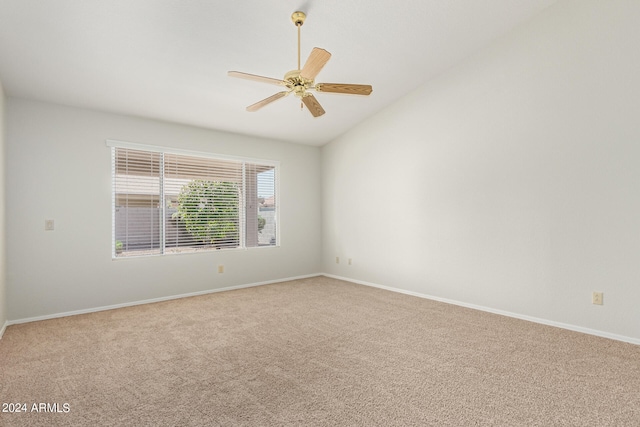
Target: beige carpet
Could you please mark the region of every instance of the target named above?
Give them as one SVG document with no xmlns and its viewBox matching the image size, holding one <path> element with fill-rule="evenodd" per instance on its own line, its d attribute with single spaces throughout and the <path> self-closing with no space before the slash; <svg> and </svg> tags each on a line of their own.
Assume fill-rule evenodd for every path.
<svg viewBox="0 0 640 427">
<path fill-rule="evenodd" d="M 309 279 L 8 327 L 0 344 L 0 400 L 5 403 L 26 403 L 29 412 L 35 402 L 63 412 L 0 413 L 1 426 L 262 426 L 293 425 L 352 426 L 434 425 L 575 426 L 640 426 L 640 347 L 323 277 Z"/>
</svg>

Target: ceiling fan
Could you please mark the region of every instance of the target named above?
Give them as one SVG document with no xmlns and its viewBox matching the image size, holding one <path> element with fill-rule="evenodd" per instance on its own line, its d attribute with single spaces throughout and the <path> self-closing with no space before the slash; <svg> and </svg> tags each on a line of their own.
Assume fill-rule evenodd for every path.
<svg viewBox="0 0 640 427">
<path fill-rule="evenodd" d="M 310 91 L 359 95 L 369 95 L 372 91 L 372 85 L 332 83 L 315 83 L 314 79 L 331 57 L 330 53 L 323 49 L 314 47 L 304 66 L 300 69 L 300 29 L 306 18 L 306 14 L 300 11 L 296 11 L 292 14 L 291 18 L 298 30 L 298 56 L 297 69 L 287 72 L 282 80 L 234 71 L 228 71 L 229 76 L 282 86 L 286 89 L 247 107 L 247 111 L 254 112 L 267 105 L 292 93 L 301 99 L 301 109 L 303 103 L 315 118 L 325 114 L 325 110 Z"/>
</svg>

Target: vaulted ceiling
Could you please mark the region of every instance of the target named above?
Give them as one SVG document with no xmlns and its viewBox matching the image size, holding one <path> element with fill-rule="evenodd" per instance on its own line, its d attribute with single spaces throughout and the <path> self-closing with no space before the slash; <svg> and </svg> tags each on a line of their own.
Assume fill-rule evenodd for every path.
<svg viewBox="0 0 640 427">
<path fill-rule="evenodd" d="M 239 1 L 199 0 L 0 0 L 0 79 L 7 95 L 105 111 L 145 117 L 311 145 L 321 145 L 333 139 L 404 95 L 478 51 L 551 5 L 558 0 L 349 0 L 249 0 Z M 246 112 L 246 107 L 281 90 L 277 86 L 227 77 L 227 71 L 234 70 L 281 79 L 287 71 L 297 68 L 297 31 L 290 18 L 295 10 L 306 12 L 307 19 L 301 30 L 301 52 L 303 65 L 313 46 L 326 49 L 333 55 L 316 80 L 320 82 L 372 84 L 373 92 L 369 97 L 319 93 L 315 96 L 327 112 L 316 119 L 300 107 L 300 101 L 291 95 L 254 112 Z"/>
</svg>

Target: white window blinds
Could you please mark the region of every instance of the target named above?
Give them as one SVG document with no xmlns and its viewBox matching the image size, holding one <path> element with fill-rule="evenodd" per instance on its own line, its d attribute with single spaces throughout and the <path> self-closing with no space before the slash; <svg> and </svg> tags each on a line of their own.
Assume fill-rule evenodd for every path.
<svg viewBox="0 0 640 427">
<path fill-rule="evenodd" d="M 178 253 L 277 245 L 276 189 L 277 165 L 239 159 L 231 159 L 112 146 L 113 177 L 113 255 L 117 257 Z"/>
<path fill-rule="evenodd" d="M 115 236 L 116 234 L 115 250 L 117 254 L 125 253 L 130 254 L 156 254 L 161 253 L 161 205 L 160 200 L 162 155 L 158 153 L 116 148 L 114 158 L 114 173 L 113 180 Z"/>
</svg>

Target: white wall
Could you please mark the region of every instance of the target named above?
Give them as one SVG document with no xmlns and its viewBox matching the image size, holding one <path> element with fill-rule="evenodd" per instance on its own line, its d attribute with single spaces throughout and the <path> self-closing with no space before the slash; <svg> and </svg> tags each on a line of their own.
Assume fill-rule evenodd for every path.
<svg viewBox="0 0 640 427">
<path fill-rule="evenodd" d="M 8 318 L 12 321 L 98 307 L 318 273 L 320 269 L 321 212 L 320 199 L 320 148 L 236 135 L 191 127 L 12 98 L 7 99 L 7 188 L 6 192 L 7 226 Z M 111 260 L 111 167 L 110 150 L 105 144 L 105 139 L 112 139 L 199 151 L 280 161 L 280 247 L 116 260 Z M 55 231 L 44 231 L 44 219 L 54 219 Z M 217 274 L 217 264 L 225 264 L 225 273 Z"/>
<path fill-rule="evenodd" d="M 0 337 L 2 337 L 5 326 L 8 319 L 6 297 L 6 267 L 5 244 L 5 153 L 5 96 L 1 80 L 0 83 Z"/>
<path fill-rule="evenodd" d="M 563 1 L 479 53 L 326 146 L 322 149 L 323 203 L 323 271 L 330 274 L 557 323 L 640 341 L 640 60 L 640 1 Z M 604 291 L 604 306 L 591 305 L 591 292 Z M 343 262 L 351 256 L 352 266 Z M 336 265 L 336 255 L 344 260 Z"/>
</svg>

